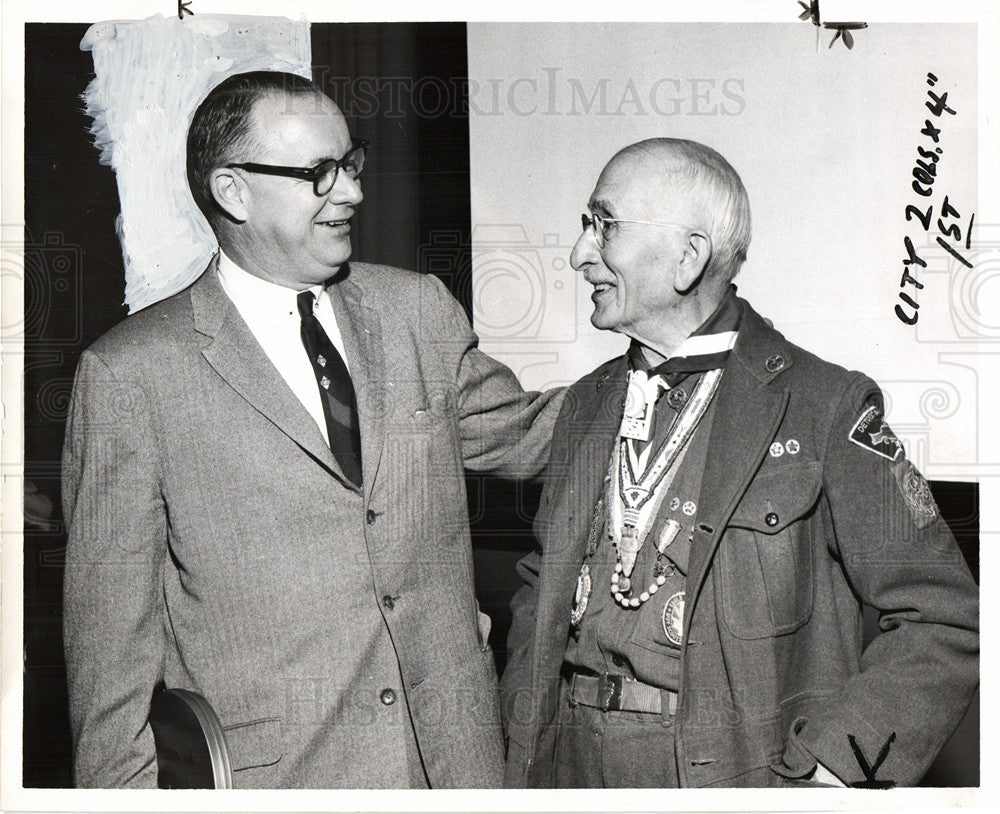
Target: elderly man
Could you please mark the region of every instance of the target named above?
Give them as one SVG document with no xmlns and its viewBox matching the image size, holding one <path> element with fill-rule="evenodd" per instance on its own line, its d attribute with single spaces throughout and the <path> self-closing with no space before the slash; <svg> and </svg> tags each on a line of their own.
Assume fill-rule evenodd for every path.
<svg viewBox="0 0 1000 814">
<path fill-rule="evenodd" d="M 923 479 L 884 420 L 882 396 L 874 381 L 821 360 L 788 342 L 736 294 L 731 282 L 745 258 L 751 234 L 749 204 L 741 179 L 723 157 L 703 144 L 656 138 L 625 148 L 609 162 L 596 184 L 571 261 L 594 288 L 592 324 L 632 337 L 628 353 L 601 366 L 572 386 L 559 417 L 535 531 L 541 549 L 518 564 L 525 584 L 517 594 L 501 693 L 508 737 L 508 782 L 513 785 L 576 787 L 660 787 L 915 784 L 968 708 L 978 677 L 977 588 Z M 862 602 L 878 610 L 880 634 L 862 650 Z"/>
<path fill-rule="evenodd" d="M 339 108 L 311 82 L 288 74 L 261 72 L 231 77 L 212 90 L 194 115 L 187 142 L 191 191 L 217 234 L 221 251 L 192 287 L 124 321 L 83 354 L 77 375 L 64 456 L 64 508 L 69 530 L 65 586 L 65 635 L 77 783 L 83 787 L 156 786 L 157 765 L 148 714 L 157 685 L 200 692 L 221 718 L 237 787 L 493 787 L 502 781 L 503 749 L 488 617 L 477 610 L 462 466 L 514 476 L 537 474 L 544 467 L 560 397 L 523 393 L 511 371 L 480 352 L 463 310 L 434 277 L 348 261 L 367 145 L 352 139 Z"/>
</svg>

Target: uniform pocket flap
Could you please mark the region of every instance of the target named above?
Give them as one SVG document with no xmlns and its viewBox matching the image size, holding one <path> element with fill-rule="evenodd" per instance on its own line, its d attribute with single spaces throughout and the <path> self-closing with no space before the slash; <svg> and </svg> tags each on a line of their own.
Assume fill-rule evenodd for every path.
<svg viewBox="0 0 1000 814">
<path fill-rule="evenodd" d="M 281 737 L 281 720 L 276 718 L 258 720 L 224 727 L 225 738 L 229 753 L 231 766 L 233 771 L 271 765 L 279 761 L 283 753 Z"/>
<path fill-rule="evenodd" d="M 765 534 L 776 534 L 807 513 L 816 503 L 822 484 L 822 465 L 818 462 L 808 462 L 756 477 L 731 517 L 728 525 L 748 529 Z"/>
</svg>

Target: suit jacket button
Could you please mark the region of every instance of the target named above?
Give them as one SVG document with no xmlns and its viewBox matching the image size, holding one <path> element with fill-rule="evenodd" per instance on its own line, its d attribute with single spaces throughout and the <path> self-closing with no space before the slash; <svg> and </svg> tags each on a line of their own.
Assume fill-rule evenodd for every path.
<svg viewBox="0 0 1000 814">
<path fill-rule="evenodd" d="M 377 515 L 375 511 L 371 509 L 369 509 L 366 514 L 366 520 L 369 525 L 375 525 Z"/>
<path fill-rule="evenodd" d="M 385 594 L 382 599 L 382 606 L 388 610 L 392 610 L 394 607 L 394 600 L 392 596 Z"/>
<path fill-rule="evenodd" d="M 392 705 L 396 699 L 396 692 L 388 687 L 380 692 L 380 701 L 387 706 Z"/>
</svg>

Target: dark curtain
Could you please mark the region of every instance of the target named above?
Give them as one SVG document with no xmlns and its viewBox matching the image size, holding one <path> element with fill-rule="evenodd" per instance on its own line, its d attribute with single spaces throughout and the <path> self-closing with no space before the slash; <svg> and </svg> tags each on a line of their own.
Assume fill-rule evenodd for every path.
<svg viewBox="0 0 1000 814">
<path fill-rule="evenodd" d="M 311 27 L 314 77 L 344 111 L 353 134 L 373 143 L 363 178 L 365 200 L 358 211 L 358 239 L 354 255 L 358 259 L 438 274 L 471 315 L 469 144 L 467 109 L 467 59 L 465 23 L 325 24 Z"/>
</svg>

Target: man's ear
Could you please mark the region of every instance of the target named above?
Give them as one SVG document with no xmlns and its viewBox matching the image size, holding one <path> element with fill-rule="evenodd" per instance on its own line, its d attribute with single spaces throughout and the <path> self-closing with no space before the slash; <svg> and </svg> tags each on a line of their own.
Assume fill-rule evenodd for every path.
<svg viewBox="0 0 1000 814">
<path fill-rule="evenodd" d="M 249 217 L 250 192 L 243 178 L 238 175 L 234 170 L 226 168 L 216 168 L 211 174 L 209 180 L 209 187 L 212 195 L 216 202 L 230 218 L 237 222 L 245 222 Z"/>
<path fill-rule="evenodd" d="M 710 236 L 704 232 L 697 229 L 688 234 L 687 244 L 684 248 L 683 254 L 675 269 L 674 282 L 674 288 L 678 293 L 685 294 L 694 288 L 700 281 L 708 265 L 712 255 L 712 244 Z"/>
</svg>

